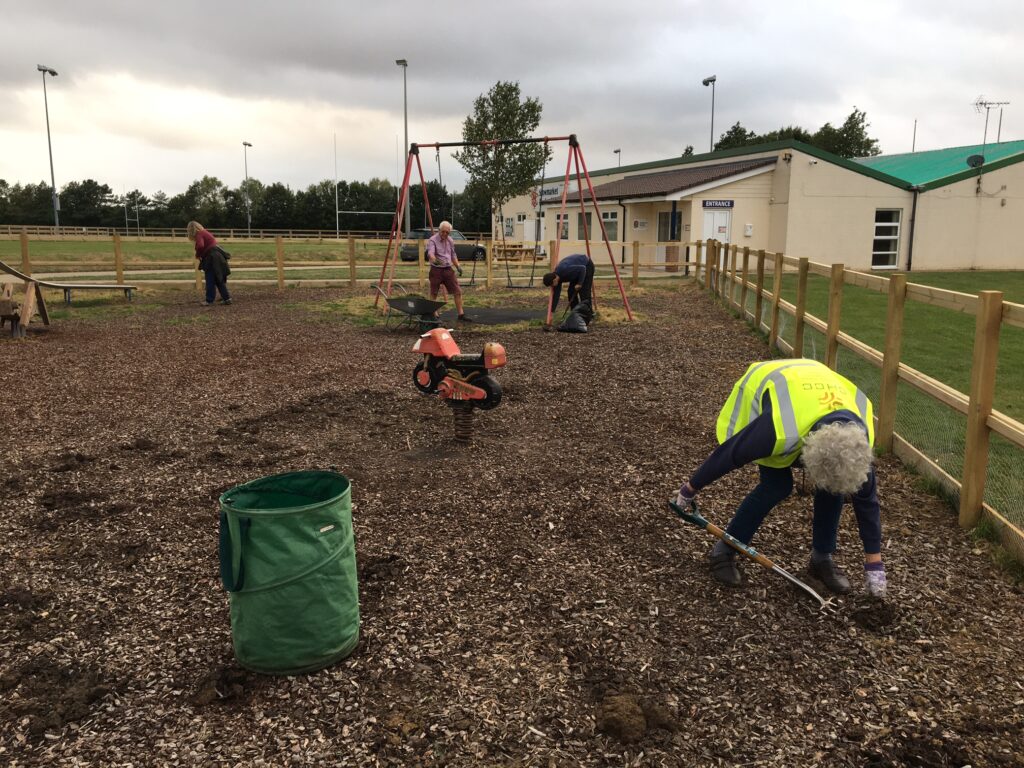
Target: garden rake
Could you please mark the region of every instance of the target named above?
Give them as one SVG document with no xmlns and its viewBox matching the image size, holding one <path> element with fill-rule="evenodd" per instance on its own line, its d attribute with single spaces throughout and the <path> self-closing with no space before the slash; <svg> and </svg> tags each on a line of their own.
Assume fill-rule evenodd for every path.
<svg viewBox="0 0 1024 768">
<path fill-rule="evenodd" d="M 832 610 L 832 598 L 824 598 L 810 586 L 798 579 L 752 547 L 741 542 L 703 517 L 699 512 L 695 501 L 691 503 L 691 510 L 687 511 L 671 500 L 667 502 L 672 511 L 681 518 L 686 521 L 722 540 L 731 547 L 760 565 L 779 574 L 817 601 L 821 610 Z"/>
</svg>

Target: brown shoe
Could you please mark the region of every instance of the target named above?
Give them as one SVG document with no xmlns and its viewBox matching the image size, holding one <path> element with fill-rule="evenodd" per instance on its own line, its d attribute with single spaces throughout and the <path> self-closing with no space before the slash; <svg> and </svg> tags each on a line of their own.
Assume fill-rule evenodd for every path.
<svg viewBox="0 0 1024 768">
<path fill-rule="evenodd" d="M 709 558 L 711 574 L 716 581 L 725 586 L 734 588 L 742 586 L 743 582 L 742 576 L 738 568 L 736 554 L 732 552 L 728 552 L 720 555 L 711 554 Z"/>
</svg>

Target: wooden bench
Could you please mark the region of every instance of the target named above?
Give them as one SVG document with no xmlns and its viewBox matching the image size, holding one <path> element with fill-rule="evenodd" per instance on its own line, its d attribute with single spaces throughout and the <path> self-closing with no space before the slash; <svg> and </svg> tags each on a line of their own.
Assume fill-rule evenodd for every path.
<svg viewBox="0 0 1024 768">
<path fill-rule="evenodd" d="M 0 286 L 0 327 L 9 319 L 12 325 L 12 335 L 16 338 L 25 337 L 30 320 L 38 313 L 44 325 L 49 325 L 49 317 L 42 289 L 47 288 L 63 291 L 65 303 L 70 304 L 73 290 L 122 290 L 128 302 L 132 300 L 136 286 L 121 284 L 77 284 L 59 283 L 36 279 L 19 271 L 0 260 L 0 273 L 16 279 L 4 281 Z M 24 285 L 24 295 L 20 305 L 15 304 L 13 296 L 16 280 L 20 280 Z"/>
</svg>

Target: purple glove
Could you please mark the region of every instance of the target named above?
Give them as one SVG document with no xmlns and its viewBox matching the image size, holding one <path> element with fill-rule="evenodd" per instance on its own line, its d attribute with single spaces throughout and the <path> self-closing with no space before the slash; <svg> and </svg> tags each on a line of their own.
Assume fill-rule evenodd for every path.
<svg viewBox="0 0 1024 768">
<path fill-rule="evenodd" d="M 865 582 L 868 593 L 873 597 L 882 598 L 886 595 L 887 587 L 886 573 L 883 562 L 865 563 Z"/>
<path fill-rule="evenodd" d="M 678 493 L 675 501 L 676 505 L 685 510 L 690 509 L 695 500 L 697 492 L 690 486 L 688 481 L 683 484 Z"/>
</svg>

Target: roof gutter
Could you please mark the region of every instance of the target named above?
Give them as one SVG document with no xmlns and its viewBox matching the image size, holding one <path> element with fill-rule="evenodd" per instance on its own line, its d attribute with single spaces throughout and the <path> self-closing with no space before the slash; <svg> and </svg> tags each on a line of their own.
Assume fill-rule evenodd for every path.
<svg viewBox="0 0 1024 768">
<path fill-rule="evenodd" d="M 907 267 L 906 270 L 908 273 L 912 271 L 912 262 L 917 208 L 919 195 L 923 188 L 919 185 L 915 185 L 911 187 L 913 194 L 913 198 L 908 249 Z"/>
</svg>

